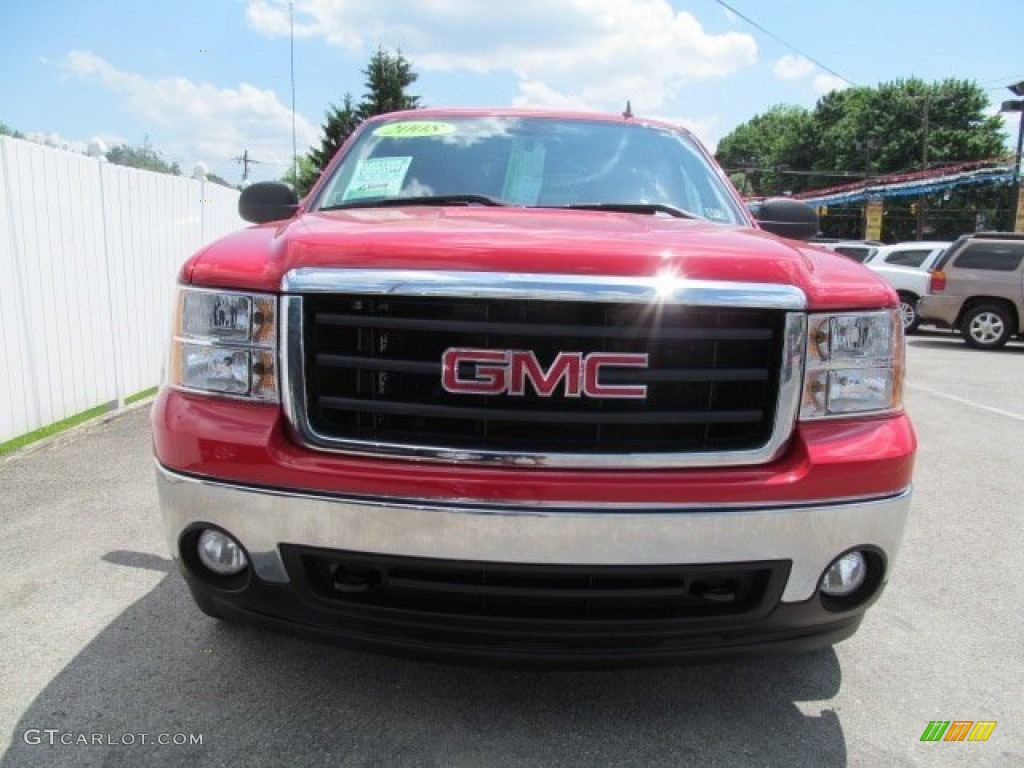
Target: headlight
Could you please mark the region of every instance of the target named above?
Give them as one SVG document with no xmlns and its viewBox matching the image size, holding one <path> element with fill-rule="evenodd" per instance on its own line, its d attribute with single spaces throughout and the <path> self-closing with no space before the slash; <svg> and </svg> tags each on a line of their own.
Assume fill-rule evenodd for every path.
<svg viewBox="0 0 1024 768">
<path fill-rule="evenodd" d="M 814 314 L 809 317 L 805 376 L 801 412 L 801 418 L 805 420 L 868 414 L 883 414 L 899 411 L 902 407 L 902 383 L 904 367 L 904 343 L 902 325 L 898 309 L 879 312 Z"/>
<path fill-rule="evenodd" d="M 176 308 L 168 377 L 170 385 L 184 390 L 215 393 L 272 402 L 278 401 L 277 364 L 277 300 L 275 296 L 183 287 L 179 292 Z"/>
</svg>

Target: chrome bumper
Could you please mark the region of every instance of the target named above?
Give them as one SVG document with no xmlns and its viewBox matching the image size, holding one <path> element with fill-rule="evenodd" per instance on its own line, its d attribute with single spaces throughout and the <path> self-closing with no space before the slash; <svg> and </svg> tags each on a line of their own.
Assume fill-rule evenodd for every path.
<svg viewBox="0 0 1024 768">
<path fill-rule="evenodd" d="M 870 544 L 881 549 L 891 564 L 900 543 L 910 501 L 910 489 L 887 498 L 781 506 L 747 507 L 677 507 L 628 505 L 619 507 L 487 506 L 431 500 L 349 498 L 234 485 L 175 473 L 157 464 L 157 479 L 166 538 L 175 559 L 181 533 L 194 524 L 211 523 L 226 529 L 246 547 L 257 575 L 267 583 L 289 582 L 278 548 L 280 543 L 406 556 L 495 562 L 623 565 L 719 563 L 783 559 L 792 561 L 792 569 L 782 597 L 784 602 L 803 602 L 815 593 L 821 574 L 832 559 L 847 549 Z"/>
</svg>

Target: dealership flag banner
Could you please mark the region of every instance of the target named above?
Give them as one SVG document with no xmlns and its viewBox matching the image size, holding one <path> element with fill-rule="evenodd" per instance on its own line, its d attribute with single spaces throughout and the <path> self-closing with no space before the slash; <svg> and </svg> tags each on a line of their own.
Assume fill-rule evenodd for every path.
<svg viewBox="0 0 1024 768">
<path fill-rule="evenodd" d="M 865 240 L 881 240 L 883 209 L 883 202 L 880 198 L 867 201 L 865 212 L 866 229 L 865 236 Z"/>
</svg>

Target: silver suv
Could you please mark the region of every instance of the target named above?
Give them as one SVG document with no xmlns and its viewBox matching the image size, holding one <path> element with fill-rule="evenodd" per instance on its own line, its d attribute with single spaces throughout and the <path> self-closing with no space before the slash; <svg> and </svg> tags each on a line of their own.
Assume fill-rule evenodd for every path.
<svg viewBox="0 0 1024 768">
<path fill-rule="evenodd" d="M 1002 233 L 979 233 L 960 237 L 946 252 L 932 270 L 928 295 L 921 298 L 917 307 L 921 319 L 960 330 L 966 342 L 973 347 L 983 349 L 996 349 L 1021 332 L 1021 319 L 1024 315 L 1024 234 Z"/>
</svg>

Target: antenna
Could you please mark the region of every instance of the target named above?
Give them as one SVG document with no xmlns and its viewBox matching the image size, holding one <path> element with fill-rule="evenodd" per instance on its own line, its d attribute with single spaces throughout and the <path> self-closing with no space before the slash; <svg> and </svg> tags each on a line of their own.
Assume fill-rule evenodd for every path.
<svg viewBox="0 0 1024 768">
<path fill-rule="evenodd" d="M 622 113 L 622 117 L 625 119 L 632 119 L 634 116 L 632 111 L 631 104 L 630 100 L 627 100 L 625 109 Z"/>
<path fill-rule="evenodd" d="M 296 139 L 295 84 L 294 49 L 294 34 L 293 3 L 289 0 L 289 7 L 290 35 L 290 65 L 291 87 L 291 110 L 292 132 L 293 156 L 293 177 L 297 183 L 298 177 L 297 144 Z"/>
</svg>

